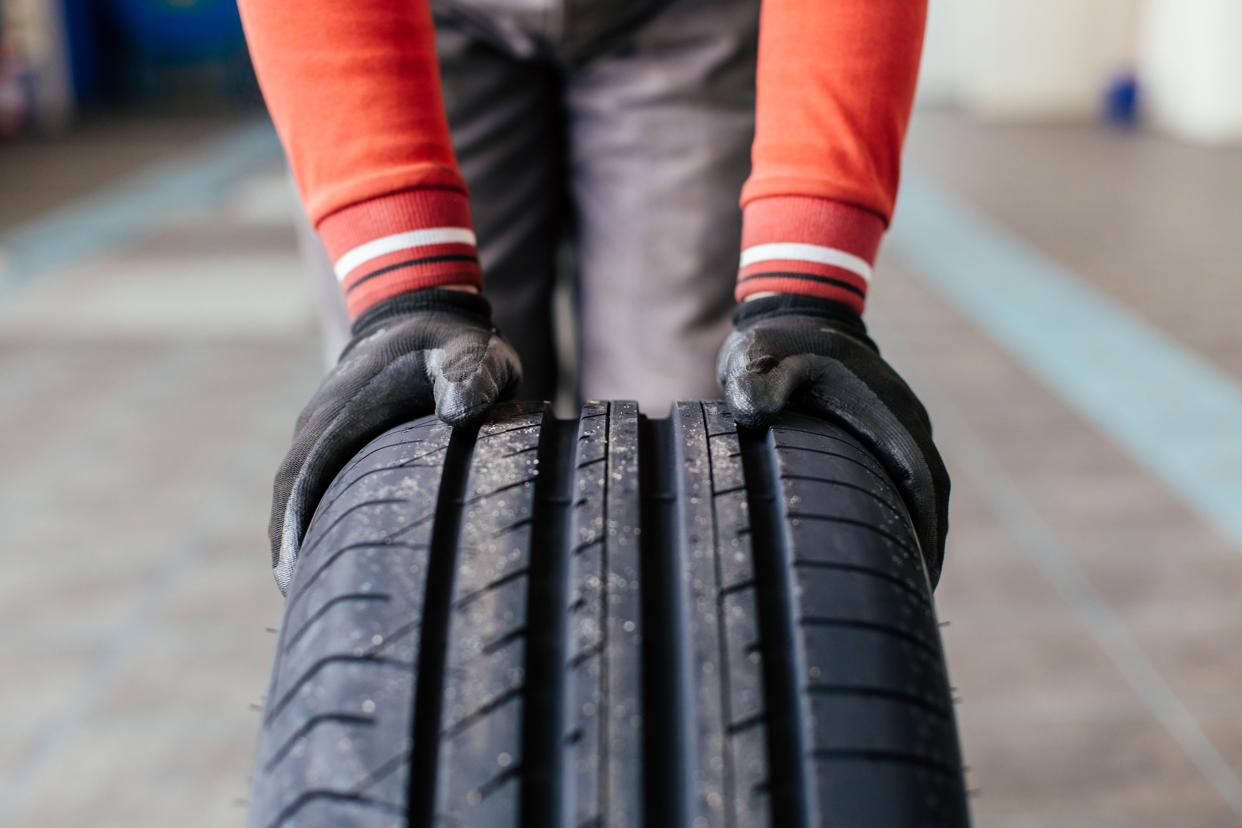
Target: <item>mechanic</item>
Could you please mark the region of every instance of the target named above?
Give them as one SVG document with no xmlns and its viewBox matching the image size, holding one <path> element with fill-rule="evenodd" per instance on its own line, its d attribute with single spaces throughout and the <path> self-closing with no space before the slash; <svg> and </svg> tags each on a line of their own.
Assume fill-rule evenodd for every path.
<svg viewBox="0 0 1242 828">
<path fill-rule="evenodd" d="M 893 209 L 926 18 L 926 0 L 300 0 L 241 0 L 243 19 L 259 81 L 311 221 L 330 258 L 352 325 L 350 342 L 297 421 L 293 444 L 276 477 L 270 532 L 276 578 L 284 591 L 314 506 L 337 472 L 365 442 L 394 425 L 433 411 L 453 427 L 475 424 L 499 398 L 552 398 L 557 376 L 551 302 L 560 240 L 571 239 L 576 259 L 580 394 L 585 398 L 635 398 L 650 412 L 676 398 L 713 398 L 718 380 L 738 424 L 756 428 L 787 406 L 837 420 L 871 447 L 903 493 L 934 582 L 938 575 L 947 527 L 948 480 L 924 408 L 868 337 L 861 317 L 878 246 Z"/>
</svg>

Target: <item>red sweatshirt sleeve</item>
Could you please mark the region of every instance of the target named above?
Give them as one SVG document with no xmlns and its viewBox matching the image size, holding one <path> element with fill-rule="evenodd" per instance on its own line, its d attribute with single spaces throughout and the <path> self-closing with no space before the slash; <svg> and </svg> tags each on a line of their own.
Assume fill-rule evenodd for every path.
<svg viewBox="0 0 1242 828">
<path fill-rule="evenodd" d="M 257 76 L 309 215 L 326 245 L 354 318 L 378 301 L 409 290 L 449 284 L 481 284 L 481 278 L 465 187 L 453 153 L 441 95 L 433 26 L 428 0 L 240 0 L 242 16 Z"/>
<path fill-rule="evenodd" d="M 742 191 L 743 235 L 737 299 L 763 292 L 790 292 L 843 301 L 861 312 L 880 239 L 891 216 L 898 185 L 901 150 L 913 100 L 927 11 L 925 0 L 763 0 L 760 28 L 756 125 L 752 172 Z"/>
</svg>

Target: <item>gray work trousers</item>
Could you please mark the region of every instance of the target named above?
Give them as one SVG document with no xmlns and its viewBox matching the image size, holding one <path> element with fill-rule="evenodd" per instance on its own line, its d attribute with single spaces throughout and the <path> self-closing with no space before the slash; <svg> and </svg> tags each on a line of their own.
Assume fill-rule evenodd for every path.
<svg viewBox="0 0 1242 828">
<path fill-rule="evenodd" d="M 750 168 L 759 0 L 433 0 L 445 103 L 455 150 L 470 191 L 486 287 L 498 327 L 519 353 L 525 374 L 519 398 L 554 399 L 558 376 L 556 326 L 566 323 L 552 310 L 559 263 L 572 261 L 576 332 L 576 389 L 581 399 L 633 398 L 658 417 L 672 400 L 717 397 L 713 360 L 729 326 L 740 233 L 739 190 Z M 338 290 L 325 258 L 319 265 L 327 342 L 335 350 L 347 336 Z M 573 255 L 560 255 L 566 241 Z"/>
</svg>

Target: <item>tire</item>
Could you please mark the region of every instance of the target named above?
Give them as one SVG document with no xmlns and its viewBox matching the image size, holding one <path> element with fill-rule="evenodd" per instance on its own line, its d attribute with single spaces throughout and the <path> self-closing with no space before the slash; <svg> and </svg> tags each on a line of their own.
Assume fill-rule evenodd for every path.
<svg viewBox="0 0 1242 828">
<path fill-rule="evenodd" d="M 587 403 L 577 421 L 557 421 L 542 404 L 504 405 L 475 433 L 449 429 L 431 417 L 390 431 L 363 449 L 326 492 L 305 539 L 288 599 L 263 720 L 250 815 L 251 826 L 559 826 L 937 826 L 968 825 L 965 789 L 948 680 L 926 572 L 901 499 L 876 460 L 845 432 L 817 419 L 788 415 L 765 433 L 737 431 L 723 403 L 679 403 L 667 420 L 646 419 L 632 402 Z"/>
</svg>

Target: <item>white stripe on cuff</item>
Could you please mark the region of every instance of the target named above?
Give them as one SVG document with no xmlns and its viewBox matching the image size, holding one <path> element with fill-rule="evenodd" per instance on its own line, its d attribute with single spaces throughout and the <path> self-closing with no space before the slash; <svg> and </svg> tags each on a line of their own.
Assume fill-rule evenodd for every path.
<svg viewBox="0 0 1242 828">
<path fill-rule="evenodd" d="M 865 259 L 839 249 L 811 244 L 795 243 L 768 243 L 751 246 L 742 251 L 740 259 L 740 268 L 759 262 L 773 260 L 799 260 L 839 267 L 853 273 L 870 283 L 873 268 Z"/>
<path fill-rule="evenodd" d="M 469 229 L 453 227 L 443 227 L 409 231 L 391 235 L 369 241 L 350 250 L 341 256 L 333 266 L 338 280 L 343 280 L 347 274 L 366 262 L 378 257 L 405 249 L 429 245 L 453 243 L 476 244 L 476 235 Z"/>
</svg>

